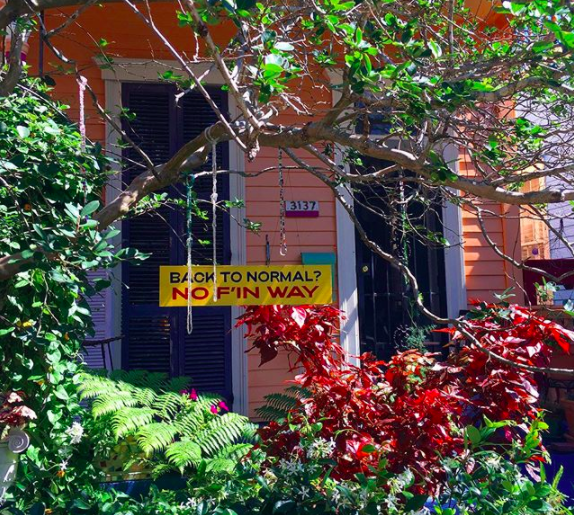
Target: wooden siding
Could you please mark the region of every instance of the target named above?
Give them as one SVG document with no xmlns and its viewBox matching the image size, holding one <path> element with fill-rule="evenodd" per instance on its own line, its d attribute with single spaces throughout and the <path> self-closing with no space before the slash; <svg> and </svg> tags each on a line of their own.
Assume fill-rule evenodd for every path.
<svg viewBox="0 0 574 515">
<path fill-rule="evenodd" d="M 469 300 L 476 299 L 490 301 L 495 301 L 494 293 L 500 293 L 513 286 L 515 295 L 514 300 L 519 303 L 524 302 L 522 272 L 500 256 L 488 243 L 475 214 L 467 209 L 462 210 L 462 223 L 464 246 L 464 259 L 467 295 Z M 484 226 L 490 238 L 501 251 L 519 261 L 521 256 L 520 218 L 518 208 L 514 206 L 508 206 L 490 202 L 483 202 L 480 207 L 494 214 L 484 216 Z M 476 173 L 467 153 L 461 149 L 459 161 L 460 173 L 472 177 Z"/>
<path fill-rule="evenodd" d="M 266 263 L 265 234 L 269 236 L 272 263 L 301 263 L 301 252 L 336 252 L 336 231 L 335 202 L 329 189 L 306 172 L 291 171 L 286 173 L 286 198 L 296 200 L 319 200 L 321 215 L 319 219 L 287 219 L 289 252 L 285 257 L 279 256 L 279 198 L 277 172 L 271 172 L 246 180 L 246 216 L 262 223 L 260 234 L 247 234 L 247 260 L 249 264 Z M 79 24 L 69 28 L 53 41 L 67 57 L 76 60 L 103 105 L 105 101 L 105 88 L 100 69 L 94 64 L 94 56 L 98 53 L 95 42 L 102 38 L 110 42 L 106 50 L 118 57 L 146 59 L 173 59 L 157 39 L 125 5 L 107 5 L 90 8 L 78 19 Z M 465 240 L 465 266 L 469 298 L 492 299 L 492 291 L 500 291 L 513 284 L 522 284 L 521 274 L 498 256 L 486 245 L 476 221 L 468 212 L 463 214 L 463 233 Z M 258 367 L 258 355 L 250 354 L 248 359 L 249 387 L 249 411 L 251 415 L 267 393 L 281 390 L 288 373 L 288 357 L 284 355 L 262 367 Z M 189 55 L 193 54 L 193 41 L 188 30 L 177 27 L 175 13 L 177 6 L 175 2 L 171 4 L 153 4 L 152 9 L 157 26 L 168 34 L 175 46 Z M 56 80 L 56 97 L 71 106 L 70 115 L 75 120 L 78 116 L 78 86 L 74 78 L 58 72 L 59 60 L 46 47 L 44 70 Z M 494 217 L 487 219 L 486 224 L 497 242 L 520 256 L 520 229 L 517 213 L 510 208 L 505 219 Z M 90 97 L 86 94 L 86 117 L 88 137 L 103 142 L 105 138 L 105 125 L 92 104 Z M 246 172 L 257 172 L 277 163 L 277 150 L 263 148 L 257 158 L 245 164 Z M 314 92 L 308 83 L 303 89 L 304 97 L 314 103 L 331 104 L 330 92 L 325 88 L 318 88 Z M 63 21 L 62 14 L 48 10 L 46 17 L 48 28 L 53 28 Z M 37 70 L 38 42 L 33 38 L 30 43 L 29 63 Z M 471 173 L 468 159 L 461 153 L 460 168 Z M 293 115 L 287 114 L 277 120 L 278 123 L 291 123 L 294 119 Z M 222 25 L 221 40 L 226 38 L 226 28 Z M 502 213 L 502 206 L 490 206 Z M 520 293 L 517 289 L 517 300 L 521 301 Z M 355 273 L 350 265 L 348 273 Z"/>
<path fill-rule="evenodd" d="M 301 263 L 301 252 L 336 252 L 336 223 L 334 198 L 329 188 L 305 171 L 287 171 L 285 175 L 285 196 L 287 200 L 319 200 L 321 216 L 317 219 L 287 219 L 288 242 L 289 248 L 287 256 L 279 256 L 279 196 L 277 171 L 246 179 L 246 217 L 262 224 L 259 234 L 247 233 L 247 264 L 264 264 L 266 259 L 265 236 L 269 237 L 272 263 Z M 105 106 L 105 85 L 94 59 L 98 52 L 95 43 L 102 38 L 109 42 L 106 51 L 117 57 L 139 59 L 174 60 L 172 56 L 126 5 L 108 5 L 88 9 L 78 20 L 80 26 L 73 25 L 54 40 L 55 45 L 68 57 L 77 61 L 83 74 L 98 97 L 101 104 Z M 248 358 L 249 414 L 254 415 L 255 408 L 261 405 L 265 394 L 283 390 L 285 380 L 291 378 L 287 356 L 283 355 L 262 367 L 258 366 L 258 355 L 251 353 Z M 55 55 L 45 47 L 44 71 L 56 80 L 55 94 L 62 103 L 70 105 L 69 116 L 76 121 L 79 116 L 78 86 L 74 77 L 64 75 L 57 71 L 58 61 Z M 168 34 L 175 47 L 192 55 L 193 40 L 188 29 L 177 27 L 175 13 L 178 5 L 174 4 L 154 4 L 152 8 L 157 26 Z M 105 143 L 105 125 L 93 105 L 90 96 L 85 94 L 85 115 L 88 138 Z M 257 172 L 277 164 L 277 150 L 264 148 L 253 162 L 245 162 L 246 172 Z M 314 105 L 331 103 L 330 92 L 324 88 L 316 91 L 305 85 L 303 97 Z M 35 70 L 38 65 L 38 40 L 31 39 L 28 61 Z M 63 21 L 63 15 L 54 11 L 46 11 L 47 28 L 53 28 Z M 289 124 L 301 118 L 288 113 L 277 119 L 277 123 Z M 226 28 L 221 26 L 221 40 L 226 41 Z M 285 155 L 284 165 L 293 165 Z"/>
</svg>

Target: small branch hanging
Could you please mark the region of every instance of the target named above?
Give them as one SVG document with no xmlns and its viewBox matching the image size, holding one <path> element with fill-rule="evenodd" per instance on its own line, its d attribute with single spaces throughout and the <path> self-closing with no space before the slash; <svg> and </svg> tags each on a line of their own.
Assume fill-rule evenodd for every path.
<svg viewBox="0 0 574 515">
<path fill-rule="evenodd" d="M 280 230 L 280 247 L 279 251 L 281 256 L 286 256 L 288 249 L 286 235 L 286 206 L 284 186 L 283 159 L 283 149 L 279 146 L 278 155 L 278 166 L 279 186 L 280 208 L 279 228 Z"/>
<path fill-rule="evenodd" d="M 193 191 L 195 176 L 190 173 L 187 178 L 186 183 L 186 227 L 187 237 L 186 244 L 187 258 L 186 262 L 187 266 L 187 314 L 186 319 L 187 333 L 192 335 L 193 329 L 192 296 L 192 261 L 193 239 L 192 232 L 193 218 Z"/>
</svg>

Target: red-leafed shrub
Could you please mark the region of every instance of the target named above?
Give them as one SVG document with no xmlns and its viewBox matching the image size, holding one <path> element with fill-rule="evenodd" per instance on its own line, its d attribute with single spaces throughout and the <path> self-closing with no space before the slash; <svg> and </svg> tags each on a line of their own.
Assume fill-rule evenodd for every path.
<svg viewBox="0 0 574 515">
<path fill-rule="evenodd" d="M 370 476 L 381 460 L 385 460 L 387 469 L 396 474 L 408 469 L 414 473 L 421 492 L 436 489 L 443 475 L 442 459 L 464 451 L 464 428 L 471 424 L 480 425 L 486 417 L 494 421 L 512 420 L 516 425 L 505 429 L 500 438 L 517 439 L 523 437 L 521 423 L 537 416 L 537 391 L 534 375 L 525 369 L 505 364 L 489 356 L 474 343 L 468 342 L 444 362 L 438 361 L 436 355 L 423 355 L 416 351 L 409 351 L 396 355 L 386 364 L 367 354 L 360 357 L 360 367 L 346 361 L 343 350 L 335 341 L 340 314 L 334 307 L 250 307 L 238 323 L 247 325 L 249 337 L 265 363 L 276 356 L 279 348 L 285 348 L 295 357 L 294 365 L 303 369 L 293 382 L 311 392 L 289 415 L 289 422 L 270 424 L 260 431 L 267 454 L 287 459 L 294 454 L 305 461 L 305 450 L 301 443 L 303 426 L 320 423 L 319 437 L 333 441 L 332 458 L 336 464 L 332 477 L 348 480 L 360 472 Z M 519 306 L 479 304 L 469 315 L 467 327 L 480 346 L 517 364 L 543 366 L 548 363 L 552 348 L 557 345 L 565 349 L 574 338 L 573 333 Z M 456 342 L 464 338 L 459 332 L 451 331 Z"/>
<path fill-rule="evenodd" d="M 36 413 L 25 405 L 22 392 L 10 392 L 6 394 L 0 394 L 0 439 L 4 438 L 10 429 L 18 427 L 22 427 L 30 420 L 37 418 Z"/>
</svg>

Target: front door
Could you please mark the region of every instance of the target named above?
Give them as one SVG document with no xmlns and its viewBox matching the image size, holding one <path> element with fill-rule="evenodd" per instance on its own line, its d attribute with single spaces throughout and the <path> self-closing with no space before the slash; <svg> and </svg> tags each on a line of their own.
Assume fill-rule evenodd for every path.
<svg viewBox="0 0 574 515">
<path fill-rule="evenodd" d="M 402 195 L 397 190 L 396 177 L 389 185 L 390 190 L 380 186 L 368 185 L 355 192 L 355 214 L 371 240 L 377 243 L 384 251 L 394 254 L 404 261 L 415 274 L 426 306 L 436 313 L 444 315 L 446 306 L 444 254 L 440 246 L 425 242 L 413 235 L 416 231 L 421 235 L 426 231 L 442 233 L 441 202 L 431 201 L 425 205 L 419 201 L 402 204 L 408 217 L 402 221 L 388 207 L 388 202 L 394 202 L 396 207 L 413 195 L 407 182 Z M 409 333 L 409 328 L 425 326 L 429 324 L 414 305 L 412 291 L 399 269 L 374 253 L 361 240 L 356 233 L 357 277 L 359 304 L 359 327 L 361 352 L 371 352 L 381 359 L 388 359 Z M 363 158 L 365 167 L 383 168 L 385 163 Z M 405 231 L 406 237 L 400 230 L 401 224 L 407 222 L 414 226 L 410 231 Z M 428 340 L 440 342 L 440 337 L 431 333 L 426 336 Z"/>
<path fill-rule="evenodd" d="M 197 390 L 222 394 L 231 400 L 231 308 L 219 307 L 193 308 L 193 333 L 188 335 L 186 329 L 186 308 L 159 308 L 159 266 L 164 265 L 181 265 L 186 264 L 184 190 L 180 185 L 165 192 L 170 202 L 149 213 L 130 218 L 122 224 L 123 245 L 149 254 L 149 258 L 139 264 L 125 263 L 122 269 L 122 362 L 127 369 L 142 369 L 165 372 L 173 376 L 186 375 L 192 377 L 192 384 Z M 165 162 L 185 143 L 216 121 L 216 117 L 200 93 L 190 92 L 176 102 L 176 89 L 168 84 L 124 84 L 122 89 L 123 105 L 129 112 L 123 126 L 130 136 L 156 164 Z M 203 208 L 209 213 L 206 220 L 196 216 L 193 221 L 194 242 L 192 255 L 194 264 L 212 265 L 211 210 L 207 203 Z M 217 264 L 230 264 L 229 218 L 220 212 L 217 217 Z M 132 148 L 124 150 L 124 183 L 128 183 L 143 170 L 138 164 L 143 160 Z M 211 178 L 206 177 L 195 181 L 195 190 L 200 199 L 208 202 L 212 187 Z M 218 167 L 228 169 L 228 144 L 220 144 L 217 148 Z M 219 199 L 229 199 L 229 183 L 227 175 L 220 175 L 218 179 Z M 222 111 L 226 112 L 226 93 L 212 87 L 210 94 Z M 211 163 L 206 163 L 204 170 L 210 169 Z"/>
</svg>

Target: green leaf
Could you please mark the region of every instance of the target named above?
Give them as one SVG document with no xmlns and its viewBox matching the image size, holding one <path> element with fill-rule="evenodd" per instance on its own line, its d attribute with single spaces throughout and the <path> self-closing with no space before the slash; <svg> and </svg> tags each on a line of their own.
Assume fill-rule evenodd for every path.
<svg viewBox="0 0 574 515">
<path fill-rule="evenodd" d="M 275 42 L 274 48 L 281 51 L 290 51 L 294 50 L 294 46 L 292 44 L 285 42 L 277 42 L 276 44 Z"/>
<path fill-rule="evenodd" d="M 442 50 L 440 46 L 436 41 L 432 40 L 428 42 L 428 46 L 432 53 L 435 58 L 440 58 L 442 55 Z"/>
<path fill-rule="evenodd" d="M 61 400 L 69 400 L 69 396 L 67 392 L 64 387 L 60 385 L 60 387 L 59 385 L 54 393 L 57 398 Z"/>
<path fill-rule="evenodd" d="M 83 207 L 81 211 L 81 216 L 87 216 L 91 214 L 96 211 L 99 207 L 101 203 L 97 200 L 95 200 L 90 202 Z"/>
<path fill-rule="evenodd" d="M 25 139 L 29 137 L 30 133 L 30 131 L 27 127 L 19 125 L 16 128 L 16 130 L 18 134 L 21 139 Z"/>
<path fill-rule="evenodd" d="M 418 511 L 423 508 L 428 499 L 428 495 L 415 495 L 410 499 L 408 500 L 405 506 L 405 512 Z"/>
<path fill-rule="evenodd" d="M 482 438 L 479 429 L 474 426 L 468 426 L 466 429 L 466 435 L 468 439 L 473 445 L 477 445 L 481 442 Z"/>
</svg>

